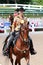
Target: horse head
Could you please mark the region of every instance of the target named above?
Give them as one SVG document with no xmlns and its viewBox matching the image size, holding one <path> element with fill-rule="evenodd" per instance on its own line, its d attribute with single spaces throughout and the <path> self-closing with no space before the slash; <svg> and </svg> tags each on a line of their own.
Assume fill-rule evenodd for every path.
<svg viewBox="0 0 43 65">
<path fill-rule="evenodd" d="M 28 38 L 29 32 L 29 22 L 27 23 L 21 24 L 20 33 L 21 36 L 23 41 L 26 42 L 28 42 Z"/>
</svg>

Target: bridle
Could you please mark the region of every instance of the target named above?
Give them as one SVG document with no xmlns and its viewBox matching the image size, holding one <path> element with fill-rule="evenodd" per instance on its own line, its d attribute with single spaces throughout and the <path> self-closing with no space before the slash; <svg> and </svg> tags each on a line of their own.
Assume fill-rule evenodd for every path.
<svg viewBox="0 0 43 65">
<path fill-rule="evenodd" d="M 23 38 L 22 34 L 21 37 L 21 38 L 24 43 L 28 43 L 29 41 Z"/>
<path fill-rule="evenodd" d="M 23 42 L 28 43 L 28 39 L 27 40 L 25 39 L 24 38 L 22 34 L 25 34 L 23 33 L 25 30 L 25 29 L 23 30 L 20 28 L 20 32 L 21 38 Z M 26 27 L 25 25 L 24 28 Z M 21 27 L 23 27 L 22 25 Z M 28 34 L 27 37 L 28 38 Z M 28 29 L 26 29 L 26 30 L 27 30 Z"/>
<path fill-rule="evenodd" d="M 29 42 L 29 38 L 28 40 L 24 39 L 24 38 L 21 32 L 23 32 L 21 28 L 20 29 L 20 37 L 24 44 L 28 44 Z M 22 50 L 20 49 L 16 46 L 16 49 L 22 53 L 25 53 L 29 50 L 30 46 L 30 44 L 28 47 Z M 25 29 L 24 30 L 25 32 Z"/>
</svg>

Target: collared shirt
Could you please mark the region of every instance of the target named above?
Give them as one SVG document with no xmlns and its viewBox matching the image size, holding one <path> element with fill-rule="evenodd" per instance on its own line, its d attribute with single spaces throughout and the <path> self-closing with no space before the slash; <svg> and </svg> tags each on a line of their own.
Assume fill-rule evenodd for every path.
<svg viewBox="0 0 43 65">
<path fill-rule="evenodd" d="M 18 16 L 15 17 L 14 20 L 12 27 L 12 31 L 15 31 L 13 30 L 19 31 L 21 24 L 24 24 L 26 22 L 25 17 L 22 17 L 18 15 Z"/>
</svg>

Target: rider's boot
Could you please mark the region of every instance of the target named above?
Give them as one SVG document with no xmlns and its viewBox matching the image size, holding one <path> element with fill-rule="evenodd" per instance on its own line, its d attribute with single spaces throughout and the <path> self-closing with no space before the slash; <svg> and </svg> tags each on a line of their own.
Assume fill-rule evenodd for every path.
<svg viewBox="0 0 43 65">
<path fill-rule="evenodd" d="M 3 49 L 3 54 L 4 56 L 8 56 L 8 52 L 9 52 L 7 47 L 5 47 L 4 51 Z"/>
<path fill-rule="evenodd" d="M 34 49 L 32 39 L 30 37 L 29 41 L 30 39 L 30 51 L 31 55 L 35 55 L 37 53 Z"/>
<path fill-rule="evenodd" d="M 10 36 L 11 35 L 8 35 L 3 43 L 4 43 L 3 50 L 3 52 L 7 44 L 7 41 Z"/>
</svg>

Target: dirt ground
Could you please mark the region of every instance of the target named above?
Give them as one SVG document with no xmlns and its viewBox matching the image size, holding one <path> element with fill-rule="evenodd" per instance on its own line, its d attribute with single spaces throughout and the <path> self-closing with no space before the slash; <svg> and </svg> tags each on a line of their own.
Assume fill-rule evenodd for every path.
<svg viewBox="0 0 43 65">
<path fill-rule="evenodd" d="M 37 54 L 35 55 L 31 55 L 30 53 L 30 65 L 43 65 L 43 33 L 39 33 L 41 34 L 30 34 L 31 38 L 32 38 L 34 47 L 37 52 Z M 10 61 L 7 57 L 3 56 L 2 52 L 3 42 L 3 41 L 6 37 L 6 35 L 1 35 L 0 33 L 0 65 L 11 65 Z M 26 65 L 26 60 L 23 58 L 21 61 L 21 65 Z M 17 57 L 13 56 L 14 61 L 15 63 L 15 58 Z"/>
</svg>

